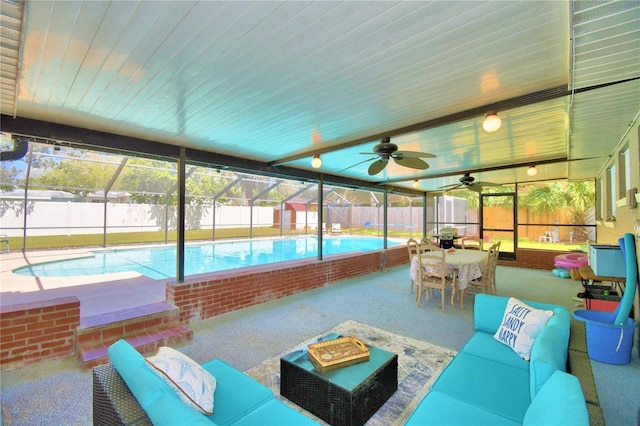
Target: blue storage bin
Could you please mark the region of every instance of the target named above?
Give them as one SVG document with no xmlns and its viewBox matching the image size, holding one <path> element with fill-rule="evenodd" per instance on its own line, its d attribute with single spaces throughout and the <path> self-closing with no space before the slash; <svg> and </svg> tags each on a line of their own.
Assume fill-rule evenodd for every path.
<svg viewBox="0 0 640 426">
<path fill-rule="evenodd" d="M 585 322 L 588 354 L 591 359 L 605 363 L 618 365 L 627 364 L 630 362 L 635 329 L 639 326 L 632 318 L 628 318 L 624 325 L 615 325 L 608 322 L 612 314 L 610 312 L 589 310 L 577 310 L 571 315 L 577 320 Z"/>
</svg>

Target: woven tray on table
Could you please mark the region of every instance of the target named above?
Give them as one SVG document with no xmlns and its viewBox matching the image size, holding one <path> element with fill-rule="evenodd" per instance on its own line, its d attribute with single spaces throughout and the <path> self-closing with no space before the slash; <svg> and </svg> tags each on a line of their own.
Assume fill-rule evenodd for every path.
<svg viewBox="0 0 640 426">
<path fill-rule="evenodd" d="M 315 343 L 308 346 L 309 359 L 316 369 L 323 373 L 359 363 L 368 361 L 370 358 L 370 350 L 363 342 L 354 337 L 341 337 L 336 339 Z"/>
</svg>

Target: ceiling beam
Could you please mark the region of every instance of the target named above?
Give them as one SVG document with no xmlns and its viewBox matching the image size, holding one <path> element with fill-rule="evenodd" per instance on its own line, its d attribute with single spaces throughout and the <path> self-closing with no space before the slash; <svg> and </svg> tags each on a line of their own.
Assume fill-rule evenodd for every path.
<svg viewBox="0 0 640 426">
<path fill-rule="evenodd" d="M 176 160 L 180 155 L 180 146 L 173 145 L 136 138 L 81 128 L 55 123 L 20 117 L 13 118 L 6 115 L 0 115 L 0 125 L 3 132 L 21 136 L 34 137 L 46 141 L 56 142 L 62 146 L 73 146 L 89 148 L 108 152 L 127 153 L 135 156 L 143 153 L 153 157 Z"/>
<path fill-rule="evenodd" d="M 468 173 L 477 173 L 512 169 L 520 167 L 539 166 L 539 165 L 560 163 L 565 162 L 591 159 L 595 157 L 571 160 L 565 156 L 545 160 L 533 161 L 518 163 L 513 163 L 502 165 L 478 168 L 476 169 L 463 169 L 450 172 L 423 175 L 419 176 L 414 176 L 403 178 L 393 179 L 377 182 L 378 185 L 383 185 L 410 181 L 431 179 L 461 175 Z"/>
<path fill-rule="evenodd" d="M 15 118 L 5 115 L 0 115 L 0 126 L 3 132 L 18 135 L 40 139 L 44 143 L 55 143 L 59 145 L 93 150 L 131 156 L 135 157 L 140 156 L 155 158 L 167 161 L 177 161 L 180 155 L 180 147 L 176 145 L 75 127 L 66 125 L 19 117 Z M 314 181 L 320 180 L 320 173 L 306 170 L 283 166 L 272 166 L 267 163 L 205 151 L 186 148 L 186 159 L 188 163 L 226 170 L 297 180 Z M 323 182 L 330 184 L 357 189 L 365 189 L 377 191 L 386 190 L 376 183 L 322 173 Z M 413 195 L 422 195 L 419 191 L 397 187 L 393 191 Z"/>
</svg>

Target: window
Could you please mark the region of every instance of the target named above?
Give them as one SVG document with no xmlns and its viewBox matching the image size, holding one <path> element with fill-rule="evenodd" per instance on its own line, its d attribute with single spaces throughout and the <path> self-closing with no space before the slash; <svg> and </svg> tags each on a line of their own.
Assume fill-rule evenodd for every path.
<svg viewBox="0 0 640 426">
<path fill-rule="evenodd" d="M 518 187 L 518 247 L 565 251 L 575 249 L 586 250 L 586 240 L 595 240 L 595 219 L 599 213 L 595 211 L 601 200 L 595 197 L 602 182 L 586 181 L 570 182 L 560 180 L 535 183 Z"/>
<path fill-rule="evenodd" d="M 607 169 L 607 192 L 606 196 L 607 200 L 607 210 L 606 214 L 605 219 L 608 220 L 616 216 L 616 205 L 617 197 L 616 184 L 617 180 L 616 169 L 615 163 Z"/>
<path fill-rule="evenodd" d="M 620 151 L 618 155 L 619 177 L 619 189 L 618 198 L 621 199 L 626 197 L 626 191 L 632 187 L 631 180 L 631 171 L 630 152 L 628 142 L 624 148 Z"/>
<path fill-rule="evenodd" d="M 596 220 L 600 220 L 606 217 L 605 198 L 604 182 L 601 178 L 596 181 L 595 191 L 596 189 Z"/>
</svg>

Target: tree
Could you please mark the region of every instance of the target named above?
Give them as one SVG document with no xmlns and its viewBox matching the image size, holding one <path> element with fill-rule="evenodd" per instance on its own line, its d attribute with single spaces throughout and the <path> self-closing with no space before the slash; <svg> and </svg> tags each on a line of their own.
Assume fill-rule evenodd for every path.
<svg viewBox="0 0 640 426">
<path fill-rule="evenodd" d="M 89 193 L 99 190 L 104 190 L 107 184 L 117 169 L 117 165 L 108 161 L 103 154 L 69 149 L 65 149 L 63 155 L 51 157 L 44 157 L 34 164 L 34 170 L 38 170 L 38 173 L 33 173 L 30 183 L 30 188 L 59 189 L 84 197 Z"/>
<path fill-rule="evenodd" d="M 0 169 L 0 188 L 3 192 L 7 192 L 12 191 L 18 186 L 20 175 L 21 177 L 22 173 L 18 168 L 14 166 L 13 161 L 8 161 L 6 162 L 1 162 L 2 166 Z"/>
<path fill-rule="evenodd" d="M 567 209 L 570 213 L 572 219 L 572 223 L 584 223 L 586 215 L 589 209 L 593 208 L 595 204 L 595 187 L 593 182 L 573 182 L 555 181 L 553 182 L 536 184 L 529 186 L 526 194 L 519 198 L 519 204 L 526 207 L 533 213 L 551 213 L 560 209 Z"/>
<path fill-rule="evenodd" d="M 595 206 L 595 183 L 592 181 L 583 181 L 581 182 L 572 182 L 568 183 L 564 191 L 559 194 L 565 201 L 565 205 L 568 209 L 570 216 L 571 224 L 578 225 L 582 225 L 586 224 L 588 214 Z M 575 238 L 581 241 L 587 239 L 590 232 L 589 228 L 582 226 L 575 226 L 573 230 Z"/>
<path fill-rule="evenodd" d="M 595 207 L 595 182 L 587 181 L 574 182 L 558 181 L 548 183 L 539 183 L 529 186 L 526 193 L 520 196 L 518 204 L 522 207 L 526 207 L 528 212 L 540 214 L 552 214 L 557 211 L 564 210 L 568 212 L 570 224 L 576 225 L 573 229 L 574 235 L 577 240 L 585 240 L 589 234 L 590 229 L 580 225 L 586 224 L 588 212 Z"/>
</svg>

